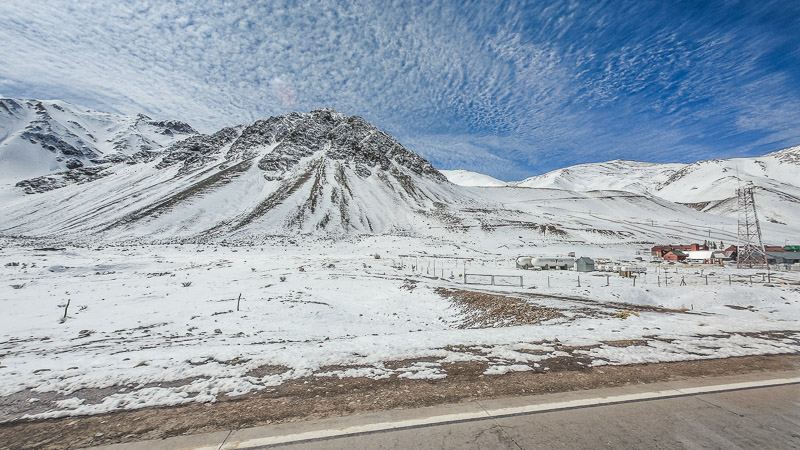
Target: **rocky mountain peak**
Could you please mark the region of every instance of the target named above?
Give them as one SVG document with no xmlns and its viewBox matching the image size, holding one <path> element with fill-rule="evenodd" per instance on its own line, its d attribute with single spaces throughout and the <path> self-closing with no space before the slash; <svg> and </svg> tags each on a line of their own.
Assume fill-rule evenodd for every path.
<svg viewBox="0 0 800 450">
<path fill-rule="evenodd" d="M 361 117 L 346 115 L 329 108 L 323 108 L 306 114 L 294 113 L 258 121 L 245 129 L 241 136 L 229 151 L 229 156 L 255 157 L 263 147 L 277 144 L 276 148 L 259 158 L 258 167 L 265 172 L 265 176 L 272 179 L 280 178 L 303 159 L 314 156 L 336 160 L 353 167 L 358 176 L 368 178 L 375 169 L 388 170 L 395 165 L 403 166 L 418 175 L 443 182 L 447 179 L 424 159 L 418 155 L 404 148 L 398 141 L 388 134 L 379 130 Z"/>
</svg>

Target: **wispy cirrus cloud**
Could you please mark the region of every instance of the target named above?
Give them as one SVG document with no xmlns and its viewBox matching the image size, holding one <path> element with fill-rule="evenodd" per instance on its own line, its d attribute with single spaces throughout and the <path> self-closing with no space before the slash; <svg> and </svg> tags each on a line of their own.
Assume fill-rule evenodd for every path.
<svg viewBox="0 0 800 450">
<path fill-rule="evenodd" d="M 26 2 L 14 0 L 0 3 L 0 88 L 6 95 L 59 98 L 100 109 L 184 119 L 205 132 L 275 114 L 326 106 L 363 116 L 442 167 L 478 170 L 505 179 L 522 177 L 568 164 L 617 158 L 665 161 L 752 154 L 800 142 L 800 6 L 787 2 L 706 2 L 702 4 L 646 1 L 454 2 L 316 2 L 312 5 L 280 1 L 265 2 L 225 1 L 115 2 L 104 0 Z"/>
</svg>

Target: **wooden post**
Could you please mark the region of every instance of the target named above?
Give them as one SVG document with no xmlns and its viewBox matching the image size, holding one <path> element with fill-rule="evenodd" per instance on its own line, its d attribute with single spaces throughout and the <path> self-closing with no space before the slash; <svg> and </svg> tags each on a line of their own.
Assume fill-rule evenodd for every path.
<svg viewBox="0 0 800 450">
<path fill-rule="evenodd" d="M 577 287 L 581 287 L 580 281 L 580 277 L 578 274 L 577 281 Z"/>
<path fill-rule="evenodd" d="M 633 277 L 633 287 L 637 286 L 636 285 L 636 280 L 637 276 L 635 274 Z"/>
<path fill-rule="evenodd" d="M 548 274 L 547 278 L 548 288 L 550 287 L 550 277 Z"/>
<path fill-rule="evenodd" d="M 68 308 L 70 304 L 71 300 L 72 299 L 68 299 L 66 306 L 65 304 L 65 309 L 63 319 L 65 320 L 67 318 Z"/>
<path fill-rule="evenodd" d="M 240 303 L 242 294 L 240 293 L 238 298 L 237 301 L 237 312 L 240 311 Z"/>
<path fill-rule="evenodd" d="M 729 285 L 732 285 L 732 278 L 730 274 L 729 277 Z"/>
<path fill-rule="evenodd" d="M 611 276 L 607 275 L 607 285 L 605 286 L 609 286 L 610 284 L 610 277 Z"/>
</svg>

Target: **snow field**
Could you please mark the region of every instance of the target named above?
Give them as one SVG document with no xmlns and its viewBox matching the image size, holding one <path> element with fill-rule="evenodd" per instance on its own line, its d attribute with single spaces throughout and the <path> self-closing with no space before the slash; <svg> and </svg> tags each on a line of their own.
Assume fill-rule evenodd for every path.
<svg viewBox="0 0 800 450">
<path fill-rule="evenodd" d="M 555 345 L 594 346 L 570 355 L 588 357 L 594 365 L 681 360 L 759 354 L 796 353 L 800 347 L 800 328 L 796 312 L 800 299 L 797 284 L 655 286 L 650 272 L 633 287 L 631 281 L 611 274 L 609 287 L 604 276 L 581 274 L 581 287 L 577 287 L 577 273 L 570 271 L 533 272 L 514 269 L 510 254 L 493 254 L 437 241 L 383 236 L 345 242 L 301 242 L 297 245 L 234 247 L 204 245 L 68 248 L 63 251 L 43 251 L 12 245 L 0 249 L 0 298 L 6 313 L 0 319 L 0 398 L 25 398 L 28 404 L 1 420 L 24 416 L 40 418 L 216 400 L 220 395 L 239 395 L 307 376 L 436 379 L 446 377 L 446 364 L 458 361 L 484 361 L 489 375 L 524 370 L 548 370 L 548 359 L 570 356 Z M 466 259 L 466 264 L 468 272 L 523 275 L 523 286 L 469 286 L 474 290 L 523 298 L 534 306 L 559 309 L 563 317 L 531 325 L 498 328 L 460 329 L 461 310 L 433 289 L 464 289 L 458 276 Z M 624 319 L 615 315 L 625 308 L 616 303 L 694 309 L 684 313 L 642 309 Z M 612 254 L 631 255 L 635 245 L 601 249 Z M 608 346 L 605 341 L 646 340 L 647 345 Z M 438 270 L 445 269 L 444 279 L 425 272 L 435 258 Z M 791 283 L 798 282 L 797 274 L 782 274 Z M 722 277 L 734 269 L 714 269 Z M 412 362 L 389 366 L 384 363 L 405 360 Z M 586 254 L 602 250 L 586 246 Z M 653 335 L 673 342 L 652 340 Z"/>
</svg>

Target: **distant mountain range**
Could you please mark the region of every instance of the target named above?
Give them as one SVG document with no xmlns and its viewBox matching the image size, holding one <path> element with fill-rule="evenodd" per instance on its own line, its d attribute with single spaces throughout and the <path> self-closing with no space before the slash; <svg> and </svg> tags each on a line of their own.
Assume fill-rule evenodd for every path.
<svg viewBox="0 0 800 450">
<path fill-rule="evenodd" d="M 146 160 L 152 157 L 154 152 L 174 142 L 197 133 L 192 127 L 180 121 L 155 121 L 144 115 L 126 116 L 86 110 L 66 102 L 0 98 L 0 183 L 10 182 L 65 170 L 113 163 Z"/>
<path fill-rule="evenodd" d="M 736 189 L 751 183 L 756 189 L 758 210 L 763 220 L 785 224 L 800 221 L 800 146 L 753 158 L 717 159 L 686 164 L 676 163 L 653 163 L 619 160 L 597 163 L 582 164 L 556 170 L 516 182 L 504 182 L 479 173 L 464 171 L 442 171 L 451 182 L 464 186 L 496 187 L 501 186 L 558 189 L 581 192 L 602 191 L 621 191 L 655 196 L 669 201 L 686 205 L 701 211 L 729 217 L 738 217 Z"/>
<path fill-rule="evenodd" d="M 275 117 L 205 135 L 178 121 L 155 121 L 143 115 L 123 116 L 96 112 L 58 101 L 1 99 L 0 112 L 0 236 L 90 242 L 228 242 L 251 243 L 303 237 L 346 238 L 366 234 L 407 235 L 426 237 L 457 243 L 489 242 L 503 247 L 540 245 L 552 242 L 633 243 L 735 238 L 735 210 L 730 203 L 739 179 L 759 185 L 759 206 L 765 209 L 766 236 L 800 236 L 797 207 L 798 147 L 757 158 L 710 161 L 691 164 L 655 164 L 621 161 L 575 166 L 511 184 L 468 171 L 438 171 L 427 161 L 359 117 L 324 109 Z"/>
</svg>

